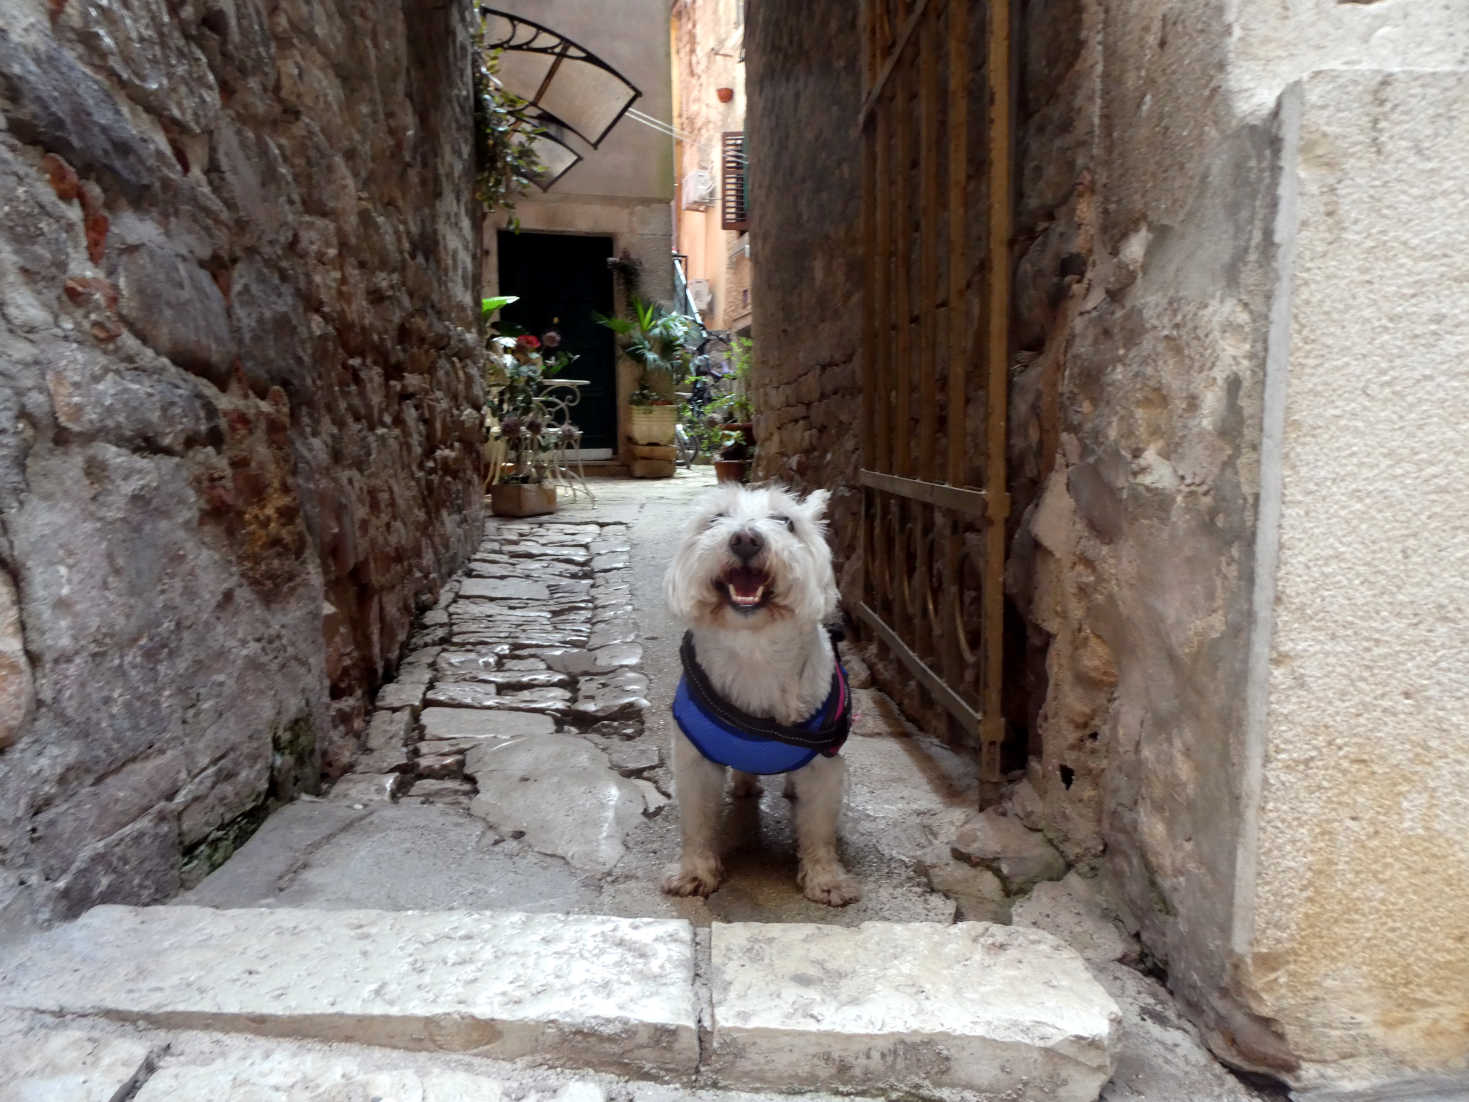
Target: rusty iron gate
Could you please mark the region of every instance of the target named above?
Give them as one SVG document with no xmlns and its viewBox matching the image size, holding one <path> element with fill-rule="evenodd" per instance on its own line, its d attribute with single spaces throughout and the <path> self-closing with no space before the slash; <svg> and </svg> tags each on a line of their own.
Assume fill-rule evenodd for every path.
<svg viewBox="0 0 1469 1102">
<path fill-rule="evenodd" d="M 981 780 L 988 795 L 1001 778 L 1003 582 L 1006 514 L 1005 438 L 1012 203 L 1011 0 L 863 0 L 864 94 L 861 110 L 863 236 L 866 246 L 862 416 L 864 593 L 859 617 L 979 748 Z M 970 430 L 970 398 L 982 403 L 983 427 Z"/>
</svg>

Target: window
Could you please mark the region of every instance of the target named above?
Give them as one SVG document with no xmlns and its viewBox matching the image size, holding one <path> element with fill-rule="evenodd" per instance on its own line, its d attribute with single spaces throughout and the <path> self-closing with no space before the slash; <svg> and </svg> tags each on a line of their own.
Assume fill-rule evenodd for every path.
<svg viewBox="0 0 1469 1102">
<path fill-rule="evenodd" d="M 722 140 L 722 150 L 721 227 L 726 230 L 745 231 L 749 229 L 749 216 L 746 183 L 746 163 L 743 132 L 724 132 Z"/>
</svg>

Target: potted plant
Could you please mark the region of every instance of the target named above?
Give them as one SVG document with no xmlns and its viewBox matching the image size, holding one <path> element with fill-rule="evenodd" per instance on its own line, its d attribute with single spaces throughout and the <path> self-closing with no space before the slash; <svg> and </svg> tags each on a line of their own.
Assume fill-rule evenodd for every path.
<svg viewBox="0 0 1469 1102">
<path fill-rule="evenodd" d="M 714 463 L 717 480 L 721 482 L 747 482 L 753 461 L 754 445 L 746 440 L 742 431 L 728 426 L 722 433 L 720 456 Z"/>
<path fill-rule="evenodd" d="M 597 320 L 617 334 L 622 355 L 640 367 L 638 383 L 629 398 L 629 416 L 626 434 L 635 446 L 654 446 L 671 449 L 675 439 L 678 406 L 672 388 L 686 376 L 691 353 L 688 341 L 698 327 L 694 319 L 668 310 L 657 304 L 633 298 L 631 318 L 609 318 L 598 315 Z"/>
<path fill-rule="evenodd" d="M 750 394 L 750 378 L 753 360 L 753 343 L 749 338 L 737 337 L 732 344 L 733 380 L 731 392 L 717 400 L 710 406 L 728 423 L 723 427 L 740 433 L 747 444 L 754 446 L 753 404 Z"/>
<path fill-rule="evenodd" d="M 491 325 L 487 345 L 486 370 L 486 453 L 490 460 L 490 496 L 495 515 L 528 516 L 555 512 L 557 505 L 555 487 L 547 482 L 551 472 L 548 456 L 562 427 L 552 424 L 542 403 L 543 380 L 560 372 L 577 358 L 560 349 L 560 335 L 553 330 L 538 337 L 531 334 L 510 335 L 498 333 Z M 482 301 L 484 317 L 516 298 L 507 296 Z"/>
</svg>

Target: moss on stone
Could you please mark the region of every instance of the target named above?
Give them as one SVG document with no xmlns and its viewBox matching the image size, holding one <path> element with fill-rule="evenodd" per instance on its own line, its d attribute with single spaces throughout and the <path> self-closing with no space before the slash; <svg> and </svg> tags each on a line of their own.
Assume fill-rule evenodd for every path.
<svg viewBox="0 0 1469 1102">
<path fill-rule="evenodd" d="M 210 832 L 207 836 L 185 851 L 180 864 L 180 886 L 186 889 L 197 884 L 234 854 L 260 827 L 275 805 L 268 799 L 262 799 L 259 803 Z"/>
</svg>

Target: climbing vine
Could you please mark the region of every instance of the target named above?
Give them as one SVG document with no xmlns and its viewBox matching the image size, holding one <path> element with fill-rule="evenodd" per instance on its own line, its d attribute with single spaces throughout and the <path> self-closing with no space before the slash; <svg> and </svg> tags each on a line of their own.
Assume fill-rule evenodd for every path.
<svg viewBox="0 0 1469 1102">
<path fill-rule="evenodd" d="M 526 194 L 544 168 L 535 154 L 532 138 L 542 130 L 535 124 L 528 103 L 507 90 L 498 78 L 499 50 L 484 46 L 484 20 L 476 14 L 473 56 L 474 125 L 476 197 L 487 211 L 509 211 L 512 228 L 517 225 L 514 210 L 517 199 Z"/>
</svg>

